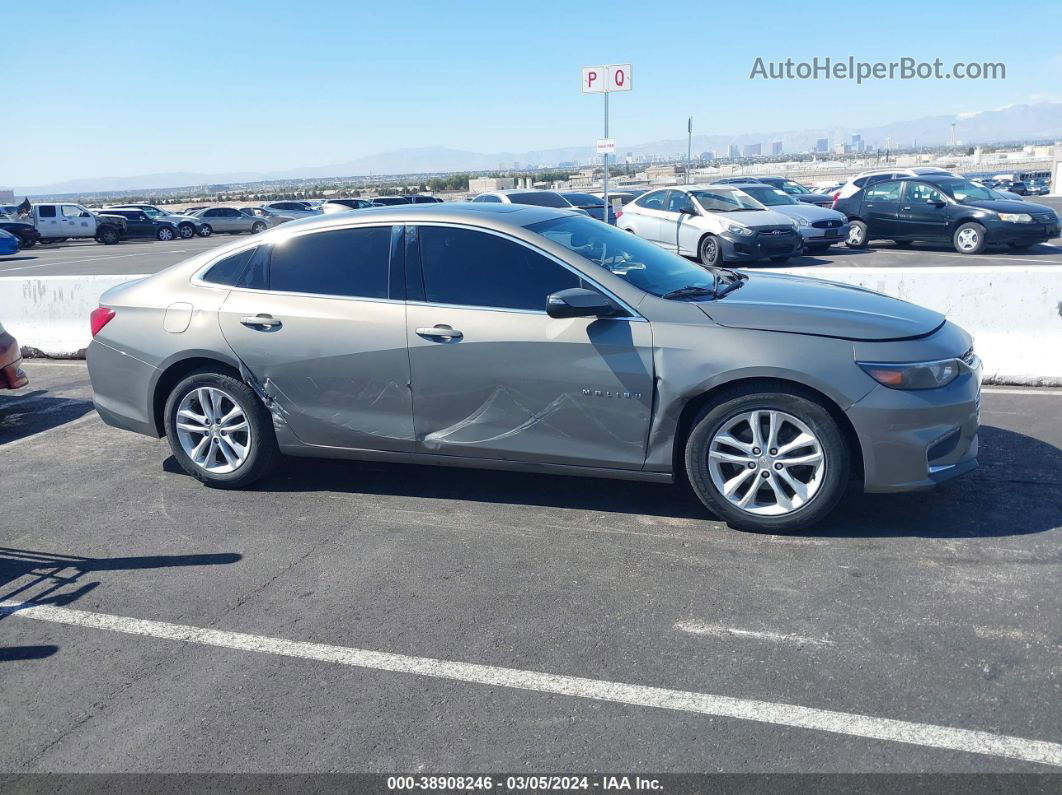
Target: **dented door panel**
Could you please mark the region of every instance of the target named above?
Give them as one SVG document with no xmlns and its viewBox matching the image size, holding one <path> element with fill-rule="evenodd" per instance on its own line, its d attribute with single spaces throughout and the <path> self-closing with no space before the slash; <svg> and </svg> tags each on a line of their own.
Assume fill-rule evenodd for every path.
<svg viewBox="0 0 1062 795">
<path fill-rule="evenodd" d="M 412 403 L 409 388 L 409 367 L 405 336 L 405 307 L 401 301 L 382 301 L 232 290 L 218 314 L 225 339 L 263 391 L 277 422 L 282 422 L 305 444 L 332 447 L 407 452 L 413 449 Z M 252 325 L 253 318 L 265 315 L 264 325 Z"/>
</svg>

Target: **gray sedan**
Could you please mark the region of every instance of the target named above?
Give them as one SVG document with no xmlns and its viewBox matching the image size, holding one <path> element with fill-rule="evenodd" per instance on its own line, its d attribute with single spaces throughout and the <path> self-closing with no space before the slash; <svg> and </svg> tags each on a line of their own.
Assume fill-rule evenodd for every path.
<svg viewBox="0 0 1062 795">
<path fill-rule="evenodd" d="M 97 412 L 112 426 L 167 439 L 180 467 L 209 486 L 238 489 L 263 477 L 282 454 L 515 470 L 661 482 L 687 480 L 708 509 L 737 527 L 783 533 L 827 517 L 852 482 L 870 492 L 923 489 L 976 467 L 980 367 L 968 334 L 935 312 L 868 291 L 800 277 L 704 268 L 633 235 L 568 210 L 514 204 L 450 204 L 374 208 L 291 222 L 259 236 L 200 254 L 159 273 L 109 290 L 93 313 L 88 362 Z"/>
<path fill-rule="evenodd" d="M 847 217 L 842 213 L 797 200 L 782 190 L 765 184 L 747 183 L 738 183 L 731 186 L 751 196 L 763 205 L 792 219 L 797 225 L 797 231 L 802 235 L 805 251 L 812 254 L 818 254 L 826 251 L 832 245 L 845 242 L 848 235 L 849 225 Z"/>
<path fill-rule="evenodd" d="M 199 210 L 193 213 L 193 217 L 200 219 L 203 223 L 200 234 L 208 235 L 222 232 L 236 234 L 245 232 L 253 234 L 259 234 L 269 228 L 270 224 L 266 219 L 259 218 L 232 207 L 211 207 Z"/>
</svg>

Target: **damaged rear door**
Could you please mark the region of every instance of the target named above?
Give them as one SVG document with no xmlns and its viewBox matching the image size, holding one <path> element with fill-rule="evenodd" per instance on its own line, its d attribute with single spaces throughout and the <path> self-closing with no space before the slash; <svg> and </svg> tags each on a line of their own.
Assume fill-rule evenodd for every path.
<svg viewBox="0 0 1062 795">
<path fill-rule="evenodd" d="M 406 452 L 413 449 L 412 403 L 409 388 L 409 363 L 406 347 L 402 263 L 402 228 L 382 225 L 321 230 L 295 235 L 270 246 L 262 246 L 248 267 L 255 270 L 230 292 L 220 311 L 220 322 L 225 338 L 271 400 L 273 413 L 304 443 L 316 446 Z"/>
</svg>

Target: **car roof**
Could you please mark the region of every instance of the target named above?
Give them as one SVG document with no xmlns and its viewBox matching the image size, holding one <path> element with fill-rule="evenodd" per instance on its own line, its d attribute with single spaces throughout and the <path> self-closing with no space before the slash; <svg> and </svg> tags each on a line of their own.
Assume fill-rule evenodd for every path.
<svg viewBox="0 0 1062 795">
<path fill-rule="evenodd" d="M 330 227 L 347 225 L 355 217 L 361 222 L 376 222 L 384 224 L 421 223 L 440 221 L 455 223 L 466 221 L 475 226 L 504 228 L 510 226 L 524 227 L 541 221 L 567 217 L 586 217 L 570 208 L 555 208 L 520 204 L 494 203 L 445 202 L 380 206 L 299 219 L 284 224 L 272 231 L 279 233 L 289 230 L 325 229 Z"/>
</svg>

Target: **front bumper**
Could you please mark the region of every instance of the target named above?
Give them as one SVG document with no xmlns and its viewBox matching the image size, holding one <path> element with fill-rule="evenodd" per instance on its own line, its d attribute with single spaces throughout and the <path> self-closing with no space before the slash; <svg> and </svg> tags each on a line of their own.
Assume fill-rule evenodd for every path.
<svg viewBox="0 0 1062 795">
<path fill-rule="evenodd" d="M 22 360 L 20 348 L 16 340 L 10 333 L 0 331 L 0 389 L 18 389 L 28 384 L 28 377 L 21 368 Z"/>
<path fill-rule="evenodd" d="M 756 260 L 762 260 L 774 257 L 785 257 L 798 255 L 804 246 L 804 238 L 795 231 L 789 234 L 779 235 L 774 240 L 759 233 L 749 237 L 724 233 L 718 237 L 722 246 L 724 261 Z"/>
<path fill-rule="evenodd" d="M 805 245 L 831 245 L 845 242 L 848 236 L 850 224 L 846 222 L 840 226 L 827 229 L 808 226 L 806 227 L 798 227 L 798 230 L 803 239 Z"/>
<path fill-rule="evenodd" d="M 879 385 L 846 411 L 855 429 L 862 448 L 864 471 L 864 489 L 868 492 L 899 492 L 930 488 L 943 481 L 973 470 L 977 465 L 978 432 L 980 409 L 980 372 L 967 370 L 945 387 L 925 390 L 898 390 Z"/>
<path fill-rule="evenodd" d="M 1025 245 L 1045 242 L 1059 236 L 1060 228 L 1058 222 L 1040 223 L 1015 223 L 996 221 L 986 224 L 987 241 L 991 243 L 1013 243 Z"/>
<path fill-rule="evenodd" d="M 20 240 L 16 237 L 0 239 L 0 256 L 10 256 L 16 254 L 20 249 Z"/>
</svg>

